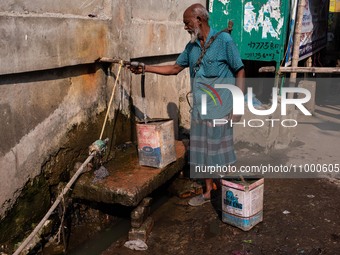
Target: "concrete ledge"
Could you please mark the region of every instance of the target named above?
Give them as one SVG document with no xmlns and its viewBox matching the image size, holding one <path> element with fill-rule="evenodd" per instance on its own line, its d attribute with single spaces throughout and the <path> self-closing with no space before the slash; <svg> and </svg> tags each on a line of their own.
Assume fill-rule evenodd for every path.
<svg viewBox="0 0 340 255">
<path fill-rule="evenodd" d="M 0 2 L 0 12 L 21 13 L 30 14 L 43 13 L 47 13 L 66 14 L 84 16 L 88 16 L 88 14 L 102 15 L 111 16 L 111 11 L 112 1 L 108 0 L 93 0 L 89 1 L 77 0 L 68 1 L 40 0 L 31 1 L 19 0 L 8 0 Z"/>
<path fill-rule="evenodd" d="M 160 169 L 142 166 L 139 165 L 136 147 L 134 147 L 116 155 L 115 159 L 106 166 L 109 172 L 109 176 L 102 180 L 95 183 L 92 182 L 94 178 L 93 171 L 83 174 L 76 183 L 73 192 L 72 197 L 84 199 L 91 201 L 101 202 L 113 204 L 116 203 L 126 206 L 137 206 L 142 200 L 144 198 L 171 178 L 184 167 L 185 161 L 184 157 L 185 153 L 185 148 L 182 142 L 176 140 L 176 152 L 177 160 L 164 168 Z"/>
</svg>

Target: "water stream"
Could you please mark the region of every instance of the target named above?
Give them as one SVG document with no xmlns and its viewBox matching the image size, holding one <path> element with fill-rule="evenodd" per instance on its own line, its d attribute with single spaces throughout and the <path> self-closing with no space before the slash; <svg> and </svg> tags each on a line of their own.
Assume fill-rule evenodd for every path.
<svg viewBox="0 0 340 255">
<path fill-rule="evenodd" d="M 145 99 L 146 98 L 142 97 L 142 103 L 143 113 L 144 119 L 144 123 L 147 124 L 147 120 L 146 107 Z"/>
</svg>

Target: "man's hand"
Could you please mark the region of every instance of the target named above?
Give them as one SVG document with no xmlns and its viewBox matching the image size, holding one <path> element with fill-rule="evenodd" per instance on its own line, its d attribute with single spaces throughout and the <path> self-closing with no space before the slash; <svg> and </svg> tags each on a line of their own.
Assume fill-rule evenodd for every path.
<svg viewBox="0 0 340 255">
<path fill-rule="evenodd" d="M 142 72 L 142 68 L 141 66 L 137 66 L 129 65 L 128 68 L 132 73 L 137 74 L 141 74 Z"/>
</svg>

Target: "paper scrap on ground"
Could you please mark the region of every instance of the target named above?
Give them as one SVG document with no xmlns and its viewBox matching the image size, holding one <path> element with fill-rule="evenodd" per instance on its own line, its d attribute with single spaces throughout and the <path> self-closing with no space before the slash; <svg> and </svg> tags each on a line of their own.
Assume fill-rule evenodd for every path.
<svg viewBox="0 0 340 255">
<path fill-rule="evenodd" d="M 147 250 L 148 248 L 147 244 L 143 241 L 138 239 L 136 240 L 132 240 L 125 242 L 124 246 L 132 250 Z"/>
</svg>

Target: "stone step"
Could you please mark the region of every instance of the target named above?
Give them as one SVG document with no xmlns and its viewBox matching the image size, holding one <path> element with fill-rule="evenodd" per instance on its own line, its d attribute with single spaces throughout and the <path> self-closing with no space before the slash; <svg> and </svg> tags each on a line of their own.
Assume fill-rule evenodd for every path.
<svg viewBox="0 0 340 255">
<path fill-rule="evenodd" d="M 108 163 L 106 167 L 110 175 L 101 180 L 94 182 L 94 176 L 93 171 L 88 172 L 81 175 L 75 184 L 72 194 L 73 197 L 83 199 L 90 201 L 102 202 L 112 204 L 117 203 L 126 206 L 136 206 L 141 202 L 143 198 L 147 196 L 153 191 L 173 177 L 174 175 L 182 170 L 185 164 L 185 147 L 181 141 L 176 141 L 175 143 L 177 160 L 174 162 L 161 169 L 144 166 L 139 166 L 138 153 L 136 147 L 134 146 L 116 154 L 114 159 Z"/>
</svg>

